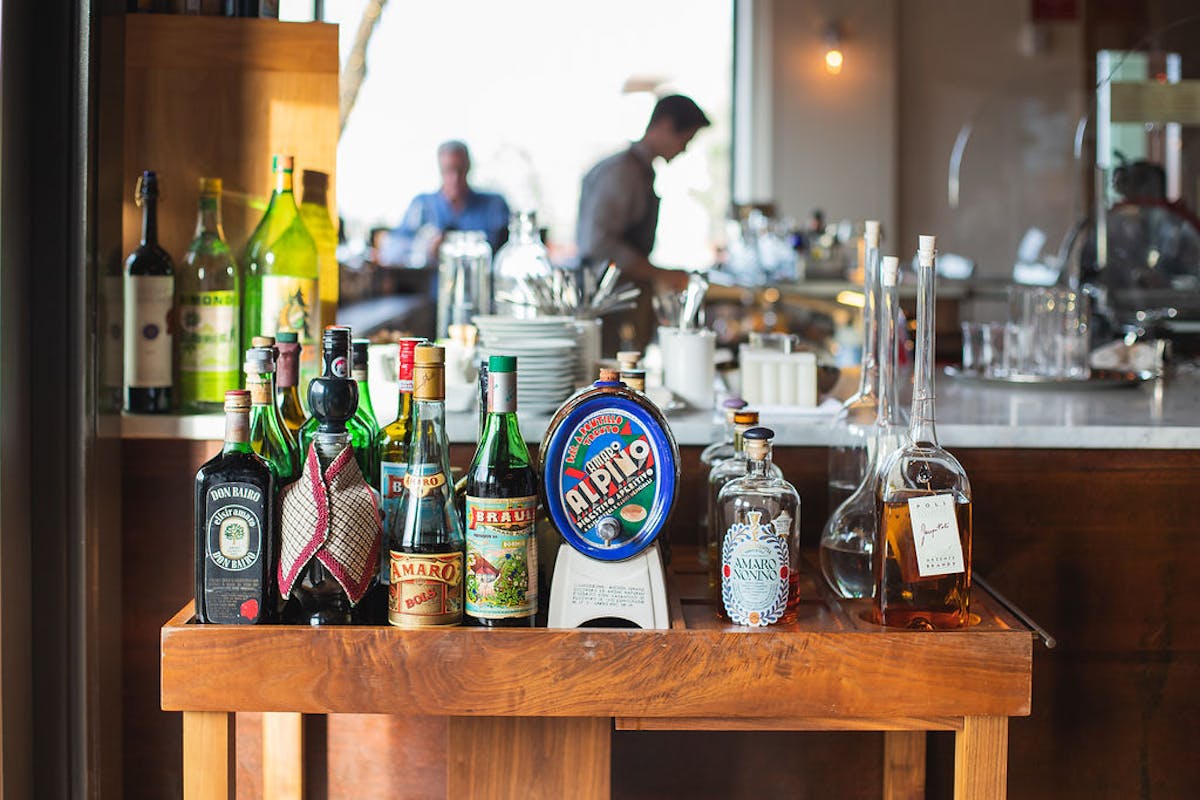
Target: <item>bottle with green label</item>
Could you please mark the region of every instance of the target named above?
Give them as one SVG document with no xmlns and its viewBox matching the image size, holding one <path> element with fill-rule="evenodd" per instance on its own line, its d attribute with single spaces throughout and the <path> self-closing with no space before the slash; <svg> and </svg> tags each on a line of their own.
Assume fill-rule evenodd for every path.
<svg viewBox="0 0 1200 800">
<path fill-rule="evenodd" d="M 239 275 L 232 253 L 225 240 L 221 218 L 222 181 L 218 178 L 201 178 L 198 216 L 195 236 L 183 258 L 175 283 L 178 329 L 175 337 L 177 378 L 180 411 L 200 413 L 221 410 L 225 392 L 239 388 L 240 319 L 239 306 Z"/>
<path fill-rule="evenodd" d="M 533 626 L 538 605 L 538 576 L 536 538 L 537 485 L 532 459 L 519 429 L 516 411 L 517 399 L 516 358 L 511 356 L 490 356 L 488 366 L 488 390 L 487 415 L 478 447 L 467 473 L 465 526 L 466 550 L 466 614 L 484 626 Z"/>
<path fill-rule="evenodd" d="M 247 343 L 255 335 L 274 336 L 281 329 L 295 331 L 301 344 L 300 385 L 305 387 L 318 373 L 318 351 L 316 339 L 320 332 L 318 281 L 318 259 L 316 246 L 300 215 L 293 191 L 293 156 L 277 155 L 272 159 L 276 185 L 266 212 L 248 241 L 243 258 L 245 279 L 241 337 Z"/>
</svg>

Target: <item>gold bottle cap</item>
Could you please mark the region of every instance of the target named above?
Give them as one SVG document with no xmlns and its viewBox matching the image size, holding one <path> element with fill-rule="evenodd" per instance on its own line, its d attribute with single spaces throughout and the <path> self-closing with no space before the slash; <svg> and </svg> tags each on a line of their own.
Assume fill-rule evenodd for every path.
<svg viewBox="0 0 1200 800">
<path fill-rule="evenodd" d="M 445 348 L 435 345 L 422 344 L 415 348 L 413 354 L 414 363 L 413 376 L 413 398 L 418 401 L 445 401 L 445 370 L 444 366 Z"/>
<path fill-rule="evenodd" d="M 270 348 L 275 346 L 276 342 L 275 338 L 270 336 L 254 336 L 251 341 L 253 347 L 257 347 Z"/>
<path fill-rule="evenodd" d="M 199 180 L 199 190 L 201 194 L 221 194 L 222 190 L 222 178 L 216 178 L 200 177 Z"/>
<path fill-rule="evenodd" d="M 759 420 L 759 415 L 757 411 L 738 410 L 734 413 L 733 418 L 734 425 L 746 425 L 753 426 L 758 424 Z"/>
<path fill-rule="evenodd" d="M 425 344 L 421 344 L 414 348 L 413 355 L 414 365 L 444 365 L 445 361 L 445 348 L 439 345 Z"/>
</svg>

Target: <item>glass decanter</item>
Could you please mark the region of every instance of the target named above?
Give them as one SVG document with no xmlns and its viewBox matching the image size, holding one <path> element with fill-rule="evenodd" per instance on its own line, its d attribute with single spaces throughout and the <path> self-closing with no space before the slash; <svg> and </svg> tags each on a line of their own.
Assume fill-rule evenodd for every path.
<svg viewBox="0 0 1200 800">
<path fill-rule="evenodd" d="M 794 486 L 785 480 L 773 464 L 771 456 L 774 432 L 768 428 L 756 427 L 742 433 L 747 466 L 745 475 L 727 483 L 720 491 L 717 504 L 718 524 L 722 532 L 722 543 L 726 543 L 731 527 L 736 525 L 769 528 L 783 541 L 787 559 L 787 584 L 785 609 L 778 621 L 787 622 L 795 620 L 799 595 L 798 567 L 799 561 L 800 498 Z M 768 587 L 764 586 L 751 594 L 765 594 Z"/>
<path fill-rule="evenodd" d="M 878 346 L 879 312 L 879 245 L 880 223 L 875 220 L 867 220 L 865 224 L 863 335 L 863 352 L 859 388 L 842 405 L 832 422 L 828 461 L 828 509 L 837 509 L 858 487 L 867 471 L 870 460 L 870 448 L 878 413 L 879 352 Z"/>
<path fill-rule="evenodd" d="M 882 295 L 882 323 L 879 327 L 878 351 L 880 355 L 877 420 L 869 434 L 868 464 L 862 479 L 852 494 L 835 509 L 824 527 L 819 548 L 820 568 L 829 586 L 842 598 L 864 598 L 873 596 L 875 586 L 872 559 L 877 528 L 876 494 L 879 468 L 903 443 L 905 430 L 900 411 L 897 375 L 897 298 L 898 258 L 890 256 L 882 259 L 881 273 Z"/>
<path fill-rule="evenodd" d="M 907 442 L 881 465 L 876 507 L 880 520 L 874 555 L 876 620 L 884 625 L 921 629 L 961 628 L 968 623 L 972 546 L 972 498 L 968 476 L 954 456 L 938 445 L 935 428 L 934 362 L 935 236 L 921 236 L 918 254 L 918 284 L 915 380 Z"/>
<path fill-rule="evenodd" d="M 539 315 L 534 296 L 527 287 L 527 280 L 549 280 L 554 273 L 546 247 L 541 241 L 535 212 L 531 211 L 513 212 L 509 226 L 509 240 L 497 251 L 492 270 L 493 306 L 497 315 L 521 318 L 531 318 Z"/>
</svg>

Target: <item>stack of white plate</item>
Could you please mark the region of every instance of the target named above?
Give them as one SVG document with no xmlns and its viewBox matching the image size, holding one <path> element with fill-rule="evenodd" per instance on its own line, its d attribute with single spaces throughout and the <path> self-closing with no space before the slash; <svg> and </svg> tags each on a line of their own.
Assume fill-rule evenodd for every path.
<svg viewBox="0 0 1200 800">
<path fill-rule="evenodd" d="M 578 352 L 578 335 L 574 319 L 570 317 L 543 317 L 528 319 L 494 316 L 476 316 L 473 321 L 480 333 L 479 356 L 484 357 L 495 355 L 515 356 L 517 361 L 518 407 L 526 411 L 553 412 L 574 391 Z"/>
</svg>

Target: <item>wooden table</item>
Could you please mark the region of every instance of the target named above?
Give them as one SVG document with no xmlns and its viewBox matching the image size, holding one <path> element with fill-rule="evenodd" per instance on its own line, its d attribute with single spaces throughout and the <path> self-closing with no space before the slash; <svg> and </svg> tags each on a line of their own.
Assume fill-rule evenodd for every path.
<svg viewBox="0 0 1200 800">
<path fill-rule="evenodd" d="M 925 730 L 956 731 L 955 796 L 958 800 L 1005 798 L 1008 717 L 1030 714 L 1032 633 L 978 587 L 971 598 L 979 621 L 963 631 L 928 633 L 883 629 L 864 620 L 868 603 L 836 601 L 806 572 L 797 622 L 748 630 L 719 622 L 705 599 L 705 581 L 691 553 L 680 553 L 670 578 L 673 627 L 667 631 L 450 628 L 410 631 L 382 627 L 204 626 L 194 624 L 191 602 L 161 629 L 162 709 L 183 711 L 185 799 L 234 798 L 234 711 L 270 711 L 264 718 L 264 788 L 267 799 L 302 796 L 302 714 L 367 713 L 449 716 L 448 796 L 455 798 L 605 798 L 609 797 L 611 730 L 629 730 L 885 730 L 884 797 L 894 800 L 924 796 Z"/>
</svg>

